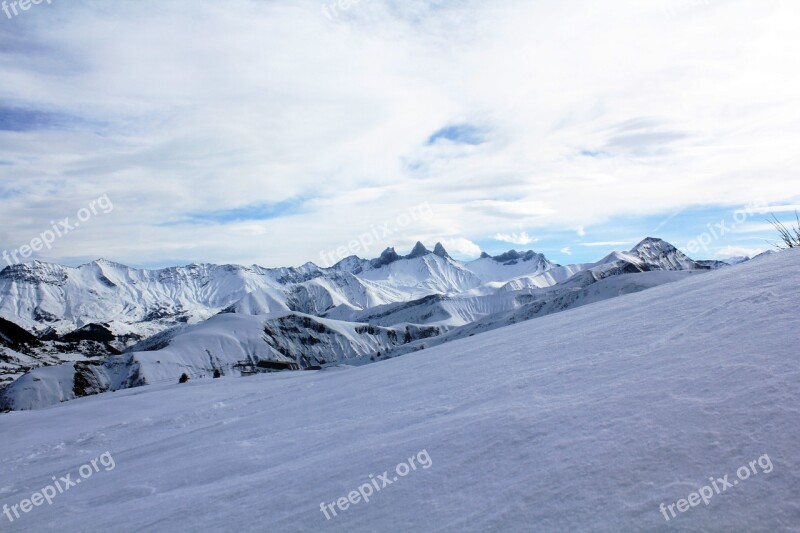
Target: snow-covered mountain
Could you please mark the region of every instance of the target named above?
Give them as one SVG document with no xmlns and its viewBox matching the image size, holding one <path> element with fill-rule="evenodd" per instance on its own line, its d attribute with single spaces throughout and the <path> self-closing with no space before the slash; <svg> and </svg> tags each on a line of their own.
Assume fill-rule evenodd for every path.
<svg viewBox="0 0 800 533">
<path fill-rule="evenodd" d="M 222 265 L 194 265 L 157 270 L 141 270 L 103 260 L 99 260 L 75 268 L 37 262 L 10 266 L 0 272 L 0 315 L 30 330 L 40 332 L 50 328 L 62 334 L 92 323 L 108 323 L 115 334 L 133 334 L 144 337 L 183 322 L 197 322 L 208 318 L 223 308 L 241 299 L 256 289 L 279 287 L 285 281 L 304 281 L 319 275 L 319 270 L 309 266 L 298 269 L 267 269 Z"/>
<path fill-rule="evenodd" d="M 798 525 L 800 364 L 797 353 L 800 250 L 792 250 L 630 294 L 466 338 L 377 364 L 302 372 L 167 383 L 76 400 L 55 408 L 0 415 L 5 438 L 0 439 L 0 494 L 4 503 L 15 504 L 52 482 L 52 475 L 78 474 L 80 466 L 109 451 L 115 468 L 101 468 L 79 486 L 6 526 L 27 531 L 115 531 L 132 522 L 136 529 L 166 531 L 368 531 L 402 529 L 410 531 L 630 531 L 796 531 Z M 385 472 L 390 474 L 382 489 L 326 520 L 319 503 L 335 502 Z M 732 484 L 723 493 L 721 481 L 709 501 L 664 518 L 660 505 L 672 505 L 722 477 Z M 398 475 L 396 466 L 424 453 L 427 460 Z M 647 272 L 642 278 L 674 274 Z"/>
<path fill-rule="evenodd" d="M 327 269 L 308 263 L 298 268 L 272 268 L 200 264 L 156 270 L 136 269 L 101 259 L 75 268 L 37 262 L 10 266 L 0 271 L 0 315 L 28 330 L 40 333 L 50 330 L 64 334 L 94 323 L 107 324 L 114 334 L 146 337 L 181 323 L 197 323 L 227 308 L 259 313 L 289 310 L 321 315 L 339 306 L 360 310 L 390 303 L 408 301 L 434 294 L 457 294 L 492 283 L 502 283 L 523 277 L 536 278 L 540 287 L 553 285 L 582 270 L 583 266 L 560 267 L 533 251 L 521 253 L 514 251 L 495 257 L 484 256 L 467 264 L 453 260 L 440 243 L 431 252 L 418 242 L 410 254 L 401 257 L 390 247 L 378 259 L 368 260 L 350 257 Z M 632 264 L 641 269 L 694 269 L 703 267 L 685 257 L 670 245 L 657 239 L 647 239 L 630 251 L 614 253 L 600 262 L 606 264 Z"/>
<path fill-rule="evenodd" d="M 690 273 L 708 271 L 660 239 L 646 239 L 629 252 L 613 254 L 598 263 L 562 266 L 549 262 L 541 254 L 511 252 L 495 257 L 484 257 L 466 264 L 452 260 L 440 244 L 431 252 L 419 242 L 408 256 L 399 256 L 391 248 L 372 261 L 349 258 L 329 270 L 309 265 L 296 269 L 272 269 L 200 266 L 162 271 L 135 271 L 119 265 L 94 263 L 88 266 L 94 277 L 81 269 L 65 270 L 67 280 L 59 285 L 66 295 L 79 285 L 68 276 L 90 283 L 102 271 L 106 309 L 116 310 L 112 295 L 127 285 L 143 288 L 142 279 L 159 281 L 141 300 L 165 307 L 164 301 L 177 302 L 183 311 L 178 321 L 173 314 L 155 317 L 147 326 L 161 325 L 161 330 L 132 346 L 128 353 L 102 358 L 119 352 L 120 340 L 111 333 L 113 319 L 103 325 L 90 323 L 79 330 L 61 336 L 60 340 L 117 342 L 107 353 L 83 349 L 90 361 L 67 354 L 63 367 L 33 369 L 54 361 L 26 367 L 31 372 L 3 392 L 3 407 L 13 409 L 39 407 L 85 395 L 174 379 L 181 374 L 205 375 L 246 358 L 266 364 L 292 362 L 298 369 L 343 362 L 351 364 L 387 358 L 506 325 L 675 281 Z M 245 293 L 238 301 L 217 310 L 227 300 L 221 287 L 229 287 L 235 296 Z M 285 322 L 302 318 L 304 328 L 286 327 Z M 197 323 L 197 319 L 216 310 L 221 314 Z M 132 307 L 140 317 L 147 306 Z M 91 302 L 95 289 L 88 290 L 87 299 Z M 185 310 L 194 310 L 190 321 Z M 138 338 L 130 335 L 128 345 Z M 234 345 L 222 342 L 234 338 Z"/>
<path fill-rule="evenodd" d="M 598 265 L 611 265 L 631 272 L 638 271 L 665 270 L 700 270 L 706 268 L 699 263 L 691 259 L 671 244 L 661 239 L 653 238 L 646 238 L 628 252 L 613 252 L 599 262 Z"/>
<path fill-rule="evenodd" d="M 387 303 L 410 300 L 432 294 L 459 293 L 491 281 L 505 281 L 519 275 L 540 273 L 550 264 L 546 260 L 524 261 L 512 266 L 510 261 L 500 262 L 464 264 L 452 259 L 439 243 L 432 253 L 419 242 L 408 256 L 400 256 L 390 248 L 374 261 L 350 257 L 326 270 L 310 263 L 298 268 L 272 268 L 200 264 L 156 270 L 136 269 L 104 260 L 98 260 L 75 268 L 38 262 L 10 266 L 0 271 L 0 315 L 31 331 L 39 333 L 52 329 L 58 333 L 66 333 L 93 323 L 105 323 L 116 335 L 132 335 L 144 338 L 181 323 L 198 323 L 225 309 L 248 309 L 259 313 L 289 310 L 320 314 L 340 305 L 359 310 Z"/>
<path fill-rule="evenodd" d="M 181 324 L 196 324 L 222 311 L 262 314 L 292 311 L 347 320 L 349 315 L 377 306 L 408 301 L 435 294 L 455 294 L 495 281 L 504 281 L 520 274 L 538 274 L 552 266 L 544 257 L 529 251 L 524 256 L 511 252 L 502 257 L 465 264 L 452 259 L 440 243 L 431 252 L 419 242 L 409 255 L 400 256 L 390 247 L 378 259 L 368 260 L 350 257 L 327 269 L 308 263 L 298 268 L 271 268 L 199 264 L 156 270 L 135 269 L 105 260 L 99 260 L 75 268 L 37 262 L 10 266 L 0 271 L 0 316 L 38 335 L 63 335 L 94 324 L 107 328 L 124 344 L 131 344 Z"/>
</svg>

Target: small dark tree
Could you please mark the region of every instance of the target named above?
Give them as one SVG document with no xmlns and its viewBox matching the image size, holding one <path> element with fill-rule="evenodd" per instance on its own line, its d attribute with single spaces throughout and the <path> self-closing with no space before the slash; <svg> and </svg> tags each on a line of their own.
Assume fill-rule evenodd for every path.
<svg viewBox="0 0 800 533">
<path fill-rule="evenodd" d="M 220 370 L 218 368 L 214 370 L 213 378 L 216 379 L 221 378 L 222 374 Z"/>
<path fill-rule="evenodd" d="M 184 373 L 180 376 L 179 381 L 179 383 L 183 384 L 184 383 L 188 382 L 190 378 L 189 378 L 188 374 Z"/>
<path fill-rule="evenodd" d="M 796 212 L 796 226 L 792 227 L 788 227 L 778 220 L 776 216 L 772 213 L 772 220 L 768 220 L 778 232 L 782 241 L 783 242 L 778 244 L 772 243 L 777 249 L 787 249 L 800 247 L 800 213 Z"/>
</svg>

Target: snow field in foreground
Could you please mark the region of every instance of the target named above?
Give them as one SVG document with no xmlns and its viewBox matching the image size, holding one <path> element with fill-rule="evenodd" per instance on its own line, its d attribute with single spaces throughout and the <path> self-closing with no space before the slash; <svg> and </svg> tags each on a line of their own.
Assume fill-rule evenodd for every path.
<svg viewBox="0 0 800 533">
<path fill-rule="evenodd" d="M 800 361 L 797 355 L 798 252 L 786 253 L 493 331 L 395 359 L 362 367 L 146 387 L 86 398 L 39 411 L 17 412 L 0 416 L 0 504 L 14 505 L 51 482 L 51 477 L 71 472 L 107 451 L 114 455 L 115 469 L 95 475 L 12 523 L 0 514 L 3 531 L 375 531 L 569 531 L 714 530 L 797 531 L 800 518 Z M 329 520 L 319 509 L 424 450 L 430 455 L 431 467 L 418 469 Z M 673 503 L 768 453 L 772 467 L 666 521 L 658 506 Z"/>
</svg>

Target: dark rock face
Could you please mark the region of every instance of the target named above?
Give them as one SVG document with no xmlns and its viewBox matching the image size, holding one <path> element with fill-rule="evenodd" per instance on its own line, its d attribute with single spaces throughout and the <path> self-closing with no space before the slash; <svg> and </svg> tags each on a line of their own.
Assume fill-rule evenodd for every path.
<svg viewBox="0 0 800 533">
<path fill-rule="evenodd" d="M 373 259 L 370 263 L 373 268 L 378 268 L 392 263 L 402 258 L 396 253 L 394 248 L 391 247 L 384 250 L 379 258 Z"/>
<path fill-rule="evenodd" d="M 26 330 L 7 320 L 0 318 L 0 344 L 21 352 L 26 347 L 38 347 L 41 343 L 38 338 Z"/>
<path fill-rule="evenodd" d="M 103 364 L 103 361 L 85 361 L 74 363 L 75 372 L 73 380 L 73 393 L 76 398 L 98 394 L 107 391 L 109 388 L 108 384 L 99 379 L 98 374 L 94 371 Z"/>
<path fill-rule="evenodd" d="M 437 243 L 434 248 L 434 249 L 433 253 L 438 256 L 447 259 L 452 259 L 449 255 L 444 247 L 441 243 Z"/>
<path fill-rule="evenodd" d="M 72 342 L 90 341 L 101 342 L 110 342 L 116 339 L 114 335 L 107 326 L 99 324 L 89 324 L 77 330 L 66 334 L 61 337 L 61 341 L 69 343 Z"/>
<path fill-rule="evenodd" d="M 411 259 L 427 255 L 431 253 L 421 242 L 417 242 L 415 246 L 412 250 L 410 254 L 405 258 Z"/>
</svg>

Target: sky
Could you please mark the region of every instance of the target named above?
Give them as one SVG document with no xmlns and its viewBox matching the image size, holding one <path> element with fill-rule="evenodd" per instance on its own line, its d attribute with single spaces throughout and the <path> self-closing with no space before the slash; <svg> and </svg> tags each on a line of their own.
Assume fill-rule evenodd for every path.
<svg viewBox="0 0 800 533">
<path fill-rule="evenodd" d="M 5 264 L 35 259 L 74 265 L 101 258 L 147 268 L 202 262 L 291 266 L 311 261 L 324 266 L 350 254 L 376 258 L 386 246 L 406 254 L 416 242 L 443 243 L 452 256 L 465 260 L 510 249 L 539 251 L 560 264 L 598 260 L 613 250 L 629 249 L 646 236 L 662 237 L 698 259 L 760 253 L 776 237 L 766 217 L 792 220 L 800 202 L 800 4 L 792 0 L 617 0 L 613 2 L 510 0 L 325 0 L 127 1 L 46 0 L 23 11 L 17 2 L 0 3 L 0 244 Z"/>
</svg>

